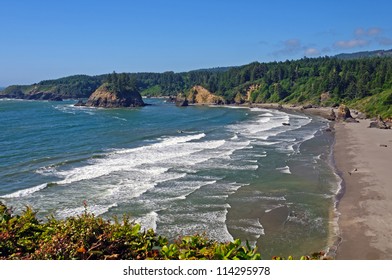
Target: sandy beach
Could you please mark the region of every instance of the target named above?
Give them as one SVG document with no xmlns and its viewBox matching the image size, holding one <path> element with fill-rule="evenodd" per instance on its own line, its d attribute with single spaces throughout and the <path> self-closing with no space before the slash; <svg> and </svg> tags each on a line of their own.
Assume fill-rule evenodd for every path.
<svg viewBox="0 0 392 280">
<path fill-rule="evenodd" d="M 334 162 L 339 174 L 342 178 L 342 196 L 338 204 L 339 220 L 339 237 L 334 246 L 332 256 L 339 260 L 376 260 L 381 259 L 388 260 L 392 259 L 392 136 L 392 129 L 387 130 L 374 128 L 369 128 L 370 120 L 359 120 L 359 123 L 351 122 L 337 122 L 333 125 L 335 133 L 335 142 L 333 154 Z M 297 106 L 270 104 L 262 104 L 263 108 L 299 111 L 306 114 L 316 115 L 327 118 L 332 108 L 312 108 L 304 110 Z"/>
<path fill-rule="evenodd" d="M 337 252 L 336 259 L 363 260 L 392 259 L 392 171 L 391 167 L 392 153 L 392 130 L 385 130 L 373 128 L 368 128 L 370 121 L 361 119 L 359 123 L 346 123 L 336 122 L 335 128 L 336 143 L 334 149 L 334 157 L 336 165 L 343 179 L 344 194 L 338 206 L 338 211 L 340 212 L 339 223 L 340 235 L 342 240 Z"/>
</svg>

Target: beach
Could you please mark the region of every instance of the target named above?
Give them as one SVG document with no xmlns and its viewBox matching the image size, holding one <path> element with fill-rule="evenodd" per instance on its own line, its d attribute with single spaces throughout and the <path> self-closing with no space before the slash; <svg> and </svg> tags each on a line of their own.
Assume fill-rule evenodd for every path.
<svg viewBox="0 0 392 280">
<path fill-rule="evenodd" d="M 370 120 L 366 119 L 358 122 L 334 122 L 332 126 L 335 136 L 335 144 L 333 148 L 333 160 L 338 174 L 342 180 L 342 189 L 337 195 L 338 231 L 332 241 L 334 243 L 329 250 L 329 255 L 339 260 L 376 260 L 380 259 L 387 260 L 392 259 L 392 201 L 392 171 L 391 167 L 392 153 L 392 130 L 369 128 Z M 267 104 L 260 107 L 299 111 L 306 114 L 316 115 L 327 118 L 332 108 L 311 108 L 303 110 L 298 106 L 283 105 L 280 109 L 278 104 Z"/>
<path fill-rule="evenodd" d="M 336 166 L 343 180 L 343 196 L 338 205 L 340 235 L 342 239 L 337 251 L 336 259 L 365 260 L 392 259 L 392 210 L 392 175 L 391 171 L 392 147 L 392 130 L 385 130 L 373 128 L 368 128 L 370 121 L 361 119 L 359 123 L 347 123 L 337 122 L 334 127 L 336 139 L 334 150 L 334 158 Z"/>
</svg>

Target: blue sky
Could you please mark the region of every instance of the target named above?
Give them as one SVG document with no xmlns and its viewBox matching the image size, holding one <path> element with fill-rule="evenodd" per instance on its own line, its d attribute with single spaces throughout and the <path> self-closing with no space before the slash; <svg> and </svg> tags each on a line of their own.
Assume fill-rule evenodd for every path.
<svg viewBox="0 0 392 280">
<path fill-rule="evenodd" d="M 330 55 L 346 52 L 381 49 L 392 49 L 392 27 L 391 20 L 392 2 L 388 0 L 367 1 L 361 0 L 298 1 L 214 0 L 181 1 L 173 0 L 155 0 L 131 1 L 111 0 L 104 1 L 96 0 L 38 1 L 22 0 L 14 1 L 0 0 L 0 85 L 27 84 L 77 74 L 102 74 L 112 72 L 156 72 L 173 71 L 178 72 L 211 67 L 241 65 L 256 61 L 264 62 Z"/>
</svg>

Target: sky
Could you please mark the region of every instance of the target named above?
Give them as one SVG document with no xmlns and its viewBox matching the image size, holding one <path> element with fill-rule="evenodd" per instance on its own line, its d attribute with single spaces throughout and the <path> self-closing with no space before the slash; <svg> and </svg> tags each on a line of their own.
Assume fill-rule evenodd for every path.
<svg viewBox="0 0 392 280">
<path fill-rule="evenodd" d="M 244 65 L 256 61 L 262 62 L 281 61 L 311 57 L 328 56 L 343 53 L 383 49 L 392 49 L 392 0 L 367 1 L 363 0 L 331 0 L 325 1 L 295 0 L 243 0 L 237 1 L 225 0 L 106 0 L 68 0 L 64 1 L 0 0 L 0 87 L 15 84 L 26 84 L 78 74 L 96 75 L 115 72 L 160 72 L 169 71 L 180 72 L 204 68 Z"/>
</svg>

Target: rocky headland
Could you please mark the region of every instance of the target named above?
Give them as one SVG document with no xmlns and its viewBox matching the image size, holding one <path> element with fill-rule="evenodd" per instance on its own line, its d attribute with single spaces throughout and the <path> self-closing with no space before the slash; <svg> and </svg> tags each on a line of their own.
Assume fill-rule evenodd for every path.
<svg viewBox="0 0 392 280">
<path fill-rule="evenodd" d="M 186 98 L 190 104 L 197 104 L 216 105 L 220 105 L 225 104 L 224 98 L 221 97 L 212 93 L 205 88 L 199 85 L 197 86 L 192 87 L 188 93 Z"/>
</svg>

